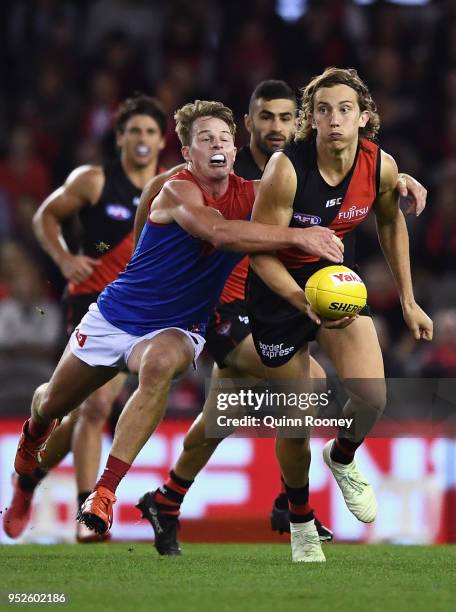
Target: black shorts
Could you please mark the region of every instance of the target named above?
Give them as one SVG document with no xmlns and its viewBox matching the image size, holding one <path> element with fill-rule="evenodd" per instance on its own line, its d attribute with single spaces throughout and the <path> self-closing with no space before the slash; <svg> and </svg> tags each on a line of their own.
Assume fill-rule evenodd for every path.
<svg viewBox="0 0 456 612">
<path fill-rule="evenodd" d="M 281 366 L 288 362 L 305 344 L 314 340 L 320 326 L 314 323 L 310 318 L 287 301 L 274 292 L 250 269 L 247 285 L 247 297 L 246 301 L 251 330 L 256 350 L 263 364 L 272 368 Z M 304 274 L 302 270 L 291 272 L 300 286 L 304 287 L 307 280 L 317 269 L 310 265 Z M 367 305 L 359 314 L 369 316 L 370 310 Z"/>
<path fill-rule="evenodd" d="M 220 368 L 228 367 L 225 361 L 228 354 L 232 352 L 250 333 L 249 319 L 245 301 L 241 300 L 236 300 L 223 304 L 218 304 L 208 323 L 206 337 L 206 347 L 212 357 Z"/>
<path fill-rule="evenodd" d="M 97 301 L 99 293 L 94 293 L 92 294 L 71 295 L 67 294 L 63 297 L 63 302 L 65 315 L 65 328 L 68 338 L 70 337 L 74 330 L 88 310 L 90 305 L 91 304 Z"/>
</svg>

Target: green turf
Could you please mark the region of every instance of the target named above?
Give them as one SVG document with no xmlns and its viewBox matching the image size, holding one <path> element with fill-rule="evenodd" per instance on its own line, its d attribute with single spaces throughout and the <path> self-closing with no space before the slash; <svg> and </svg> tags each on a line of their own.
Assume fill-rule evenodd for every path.
<svg viewBox="0 0 456 612">
<path fill-rule="evenodd" d="M 76 610 L 150 610 L 158 612 L 230 612 L 234 611 L 283 612 L 293 611 L 306 612 L 388 610 L 438 611 L 455 609 L 456 593 L 456 546 L 410 547 L 379 545 L 324 545 L 327 564 L 291 564 L 289 545 L 212 544 L 208 545 L 186 544 L 181 558 L 160 558 L 149 544 L 99 544 L 95 545 L 17 546 L 0 546 L 0 590 L 4 602 L 6 592 L 66 592 L 70 601 L 65 605 L 53 605 L 53 609 Z M 50 608 L 44 605 L 29 605 L 25 607 Z"/>
</svg>

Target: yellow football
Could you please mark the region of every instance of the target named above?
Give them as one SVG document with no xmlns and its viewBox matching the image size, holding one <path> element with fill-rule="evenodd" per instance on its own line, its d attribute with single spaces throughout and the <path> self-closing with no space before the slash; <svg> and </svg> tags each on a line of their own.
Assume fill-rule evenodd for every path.
<svg viewBox="0 0 456 612">
<path fill-rule="evenodd" d="M 305 294 L 314 311 L 323 318 L 336 320 L 345 316 L 355 315 L 363 309 L 367 300 L 367 290 L 361 278 L 348 267 L 341 265 L 335 265 L 322 268 L 312 275 L 308 280 L 305 287 Z"/>
</svg>

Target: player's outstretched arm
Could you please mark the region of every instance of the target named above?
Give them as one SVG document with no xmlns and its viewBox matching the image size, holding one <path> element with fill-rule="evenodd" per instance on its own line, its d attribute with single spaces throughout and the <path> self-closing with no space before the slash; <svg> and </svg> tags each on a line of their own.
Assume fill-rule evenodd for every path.
<svg viewBox="0 0 456 612">
<path fill-rule="evenodd" d="M 39 207 L 33 218 L 33 226 L 34 232 L 40 244 L 60 269 L 63 275 L 67 280 L 79 283 L 91 275 L 93 268 L 99 264 L 98 260 L 82 255 L 73 255 L 69 250 L 61 231 L 61 227 L 63 220 L 76 213 L 84 207 L 94 205 L 100 197 L 104 184 L 104 174 L 102 168 L 97 166 L 82 166 L 72 171 L 63 185 L 53 192 Z"/>
<path fill-rule="evenodd" d="M 419 216 L 423 211 L 426 205 L 427 192 L 426 188 L 413 177 L 404 173 L 399 173 L 397 183 L 397 189 L 400 195 L 405 201 L 405 206 L 404 208 L 405 214 Z"/>
<path fill-rule="evenodd" d="M 404 216 L 399 207 L 398 194 L 396 187 L 398 174 L 396 164 L 393 158 L 382 151 L 381 169 L 380 192 L 374 206 L 376 216 L 378 236 L 382 250 L 391 270 L 399 292 L 405 321 L 416 339 L 432 340 L 433 325 L 431 320 L 415 302 L 411 277 L 409 250 L 409 238 Z"/>
<path fill-rule="evenodd" d="M 136 213 L 134 223 L 134 249 L 136 247 L 139 237 L 143 229 L 149 214 L 150 205 L 152 201 L 162 189 L 164 182 L 172 176 L 185 168 L 185 164 L 180 164 L 150 179 L 143 189 L 138 207 Z"/>
<path fill-rule="evenodd" d="M 246 253 L 252 253 L 294 247 L 309 253 L 318 255 L 322 253 L 333 261 L 341 261 L 341 249 L 331 240 L 332 232 L 324 228 L 297 229 L 239 220 L 227 220 L 213 208 L 205 206 L 200 189 L 188 181 L 171 181 L 166 184 L 156 200 L 150 218 L 160 223 L 168 223 L 174 221 L 192 235 L 211 243 L 215 248 Z M 322 230 L 315 233 L 314 229 Z"/>
</svg>

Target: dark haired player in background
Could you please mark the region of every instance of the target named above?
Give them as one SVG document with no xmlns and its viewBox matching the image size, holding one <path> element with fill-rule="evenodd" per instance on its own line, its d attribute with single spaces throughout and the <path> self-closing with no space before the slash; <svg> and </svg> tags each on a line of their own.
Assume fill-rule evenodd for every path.
<svg viewBox="0 0 456 612">
<path fill-rule="evenodd" d="M 158 157 L 165 144 L 166 114 L 157 100 L 144 95 L 136 95 L 120 104 L 115 117 L 116 140 L 120 155 L 114 162 L 101 166 L 81 166 L 72 171 L 65 183 L 46 199 L 35 214 L 34 229 L 40 244 L 57 265 L 68 282 L 65 296 L 67 334 L 68 338 L 85 313 L 107 284 L 115 280 L 130 259 L 133 248 L 133 224 L 141 193 L 146 184 L 158 171 Z M 110 414 L 112 406 L 124 383 L 126 375 L 121 373 L 93 394 L 57 428 L 47 443 L 46 453 L 39 469 L 31 476 L 21 475 L 15 479 L 13 499 L 3 517 L 4 530 L 12 539 L 20 536 L 29 521 L 32 498 L 36 486 L 52 467 L 59 463 L 69 450 L 73 449 L 78 495 L 78 508 L 86 500 L 95 484 L 100 462 L 102 430 Z M 71 253 L 62 235 L 61 228 L 63 221 L 74 214 L 78 214 L 82 228 L 81 246 L 79 254 Z M 78 523 L 77 538 L 81 543 L 104 538 Z"/>
</svg>

